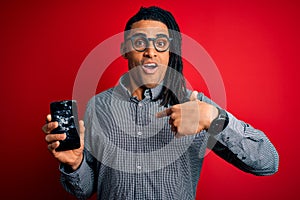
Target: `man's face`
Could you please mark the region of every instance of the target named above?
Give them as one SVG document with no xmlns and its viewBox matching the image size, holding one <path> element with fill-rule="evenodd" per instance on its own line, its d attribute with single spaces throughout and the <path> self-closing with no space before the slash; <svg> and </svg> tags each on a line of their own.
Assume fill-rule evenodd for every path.
<svg viewBox="0 0 300 200">
<path fill-rule="evenodd" d="M 146 20 L 142 20 L 132 24 L 132 28 L 130 31 L 126 41 L 124 42 L 123 47 L 127 50 L 125 56 L 128 60 L 128 64 L 130 72 L 130 76 L 136 87 L 140 87 L 144 86 L 148 88 L 153 88 L 162 81 L 165 75 L 168 66 L 169 58 L 169 48 L 165 51 L 161 52 L 160 47 L 164 45 L 164 39 L 169 37 L 168 27 L 163 23 L 158 21 Z M 143 51 L 139 51 L 134 48 L 132 42 L 129 38 L 133 36 L 141 36 L 144 38 L 163 38 L 162 40 L 156 40 L 156 47 L 155 49 L 153 41 L 146 41 L 148 44 L 147 48 Z M 137 46 L 142 46 L 145 40 L 134 39 L 133 43 Z"/>
</svg>

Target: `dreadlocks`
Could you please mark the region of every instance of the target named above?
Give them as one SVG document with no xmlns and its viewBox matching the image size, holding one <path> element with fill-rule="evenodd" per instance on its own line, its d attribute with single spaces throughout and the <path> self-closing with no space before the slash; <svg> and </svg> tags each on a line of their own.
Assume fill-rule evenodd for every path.
<svg viewBox="0 0 300 200">
<path fill-rule="evenodd" d="M 141 7 L 139 11 L 131 18 L 129 20 L 126 25 L 125 29 L 125 33 L 124 37 L 127 37 L 126 33 L 131 29 L 132 24 L 141 20 L 152 20 L 159 21 L 165 24 L 168 28 L 170 37 L 173 38 L 172 42 L 170 46 L 170 56 L 167 71 L 164 80 L 164 85 L 160 95 L 162 99 L 161 106 L 173 105 L 187 101 L 186 100 L 186 84 L 184 79 L 182 69 L 183 71 L 183 65 L 181 55 L 181 48 L 182 40 L 180 32 L 179 27 L 172 14 L 169 12 L 158 7 L 153 6 L 147 8 Z"/>
</svg>

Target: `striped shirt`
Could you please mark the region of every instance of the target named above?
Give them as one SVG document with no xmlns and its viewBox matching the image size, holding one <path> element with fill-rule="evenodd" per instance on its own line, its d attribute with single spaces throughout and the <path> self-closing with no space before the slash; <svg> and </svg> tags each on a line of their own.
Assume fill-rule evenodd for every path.
<svg viewBox="0 0 300 200">
<path fill-rule="evenodd" d="M 84 159 L 80 167 L 71 173 L 65 165 L 60 165 L 61 175 L 61 181 L 65 189 L 80 199 L 86 199 L 97 191 L 97 198 L 105 200 L 122 199 L 139 200 L 150 199 L 195 200 L 196 191 L 203 160 L 207 148 L 211 149 L 218 155 L 242 170 L 257 175 L 267 175 L 275 173 L 278 169 L 278 155 L 274 147 L 264 133 L 237 119 L 231 114 L 227 112 L 229 119 L 228 125 L 220 134 L 213 136 L 204 131 L 191 136 L 186 136 L 179 139 L 175 138 L 170 126 L 168 117 L 156 119 L 155 114 L 163 109 L 159 95 L 162 86 L 145 90 L 144 98 L 140 101 L 127 90 L 124 84 L 126 75 L 122 77 L 119 85 L 101 93 L 92 98 L 87 107 L 85 118 L 85 140 Z M 197 99 L 218 106 L 200 92 Z M 188 95 L 192 94 L 189 90 Z"/>
</svg>

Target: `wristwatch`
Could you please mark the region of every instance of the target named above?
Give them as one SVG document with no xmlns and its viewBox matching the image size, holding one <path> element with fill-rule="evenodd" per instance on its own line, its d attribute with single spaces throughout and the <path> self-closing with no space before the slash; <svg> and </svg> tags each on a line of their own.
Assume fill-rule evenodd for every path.
<svg viewBox="0 0 300 200">
<path fill-rule="evenodd" d="M 217 107 L 219 115 L 212 121 L 208 130 L 208 134 L 209 133 L 213 135 L 217 135 L 218 134 L 225 129 L 229 122 L 229 118 L 225 110 L 221 109 Z"/>
</svg>

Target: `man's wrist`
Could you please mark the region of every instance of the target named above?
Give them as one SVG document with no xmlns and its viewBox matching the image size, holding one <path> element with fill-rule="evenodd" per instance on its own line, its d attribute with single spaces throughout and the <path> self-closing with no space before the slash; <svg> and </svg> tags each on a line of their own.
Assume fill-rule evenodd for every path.
<svg viewBox="0 0 300 200">
<path fill-rule="evenodd" d="M 65 172 L 67 173 L 71 173 L 75 171 L 80 167 L 82 163 L 84 158 L 83 153 L 76 159 L 77 160 L 71 163 L 61 163 L 63 167 Z"/>
<path fill-rule="evenodd" d="M 77 160 L 77 162 L 75 162 L 75 164 L 71 166 L 72 170 L 75 171 L 79 168 L 83 160 L 83 152 Z"/>
</svg>

